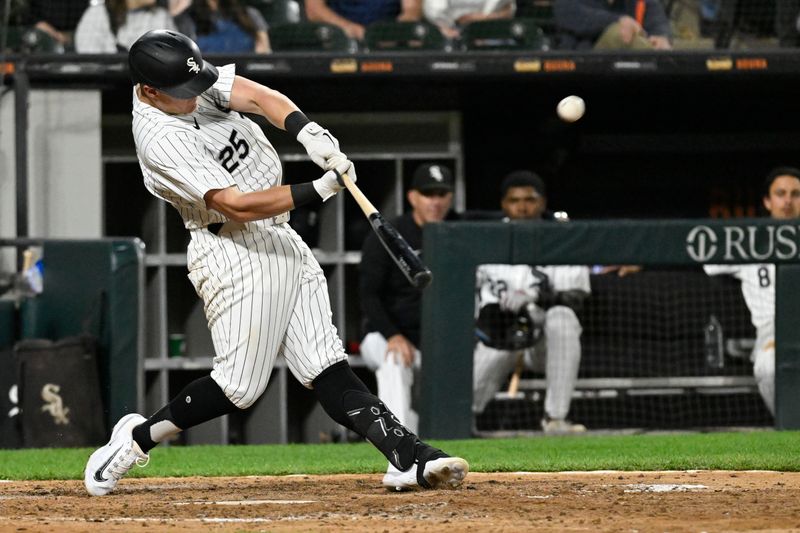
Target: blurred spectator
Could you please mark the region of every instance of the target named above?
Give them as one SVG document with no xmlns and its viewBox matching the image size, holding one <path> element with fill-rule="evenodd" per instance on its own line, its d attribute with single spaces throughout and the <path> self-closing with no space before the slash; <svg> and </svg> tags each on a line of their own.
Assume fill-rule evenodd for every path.
<svg viewBox="0 0 800 533">
<path fill-rule="evenodd" d="M 714 35 L 717 31 L 717 25 L 719 20 L 720 4 L 720 0 L 699 0 L 700 22 L 701 35 Z"/>
<path fill-rule="evenodd" d="M 360 268 L 360 295 L 363 314 L 366 318 L 366 334 L 362 341 L 360 350 L 366 364 L 376 375 L 377 395 L 408 429 L 415 433 L 418 424 L 418 416 L 412 405 L 411 391 L 414 380 L 414 371 L 420 368 L 420 331 L 422 290 L 412 287 L 387 253 L 374 233 L 370 233 L 363 244 Z M 406 196 L 413 210 L 390 221 L 414 250 L 422 249 L 422 229 L 425 224 L 445 220 L 453 201 L 453 175 L 447 167 L 434 164 L 425 164 L 416 169 L 411 187 Z"/>
<path fill-rule="evenodd" d="M 171 16 L 176 17 L 192 6 L 192 0 L 168 0 L 167 6 Z"/>
<path fill-rule="evenodd" d="M 269 53 L 271 49 L 267 32 L 268 28 L 266 21 L 258 10 L 252 7 L 244 7 L 236 0 L 195 0 L 190 6 L 174 17 L 179 31 L 193 39 L 204 53 Z M 188 3 L 173 0 L 172 10 L 177 11 L 181 5 Z"/>
<path fill-rule="evenodd" d="M 780 0 L 776 2 L 776 32 L 780 47 L 796 47 L 800 46 L 800 0 Z"/>
<path fill-rule="evenodd" d="M 588 266 L 541 266 L 498 264 L 478 265 L 476 276 L 477 313 L 476 332 L 478 339 L 474 354 L 473 379 L 473 412 L 480 415 L 515 367 L 524 365 L 545 374 L 546 388 L 544 411 L 541 427 L 548 434 L 578 433 L 586 431 L 585 425 L 574 423 L 567 419 L 580 365 L 582 328 L 578 316 L 591 289 Z M 544 183 L 535 173 L 517 170 L 506 176 L 501 185 L 501 205 L 508 223 L 554 217 L 546 212 L 546 195 Z M 563 217 L 554 220 L 567 220 Z"/>
<path fill-rule="evenodd" d="M 73 46 L 73 35 L 77 25 L 88 5 L 88 0 L 30 0 L 28 4 L 28 15 L 26 25 L 35 27 L 51 36 L 60 46 L 64 50 L 71 50 Z"/>
<path fill-rule="evenodd" d="M 75 50 L 80 53 L 115 53 L 119 51 L 127 51 L 138 38 L 149 30 L 158 29 L 176 30 L 172 17 L 166 9 L 157 5 L 155 0 L 92 0 L 81 18 L 75 32 Z"/>
<path fill-rule="evenodd" d="M 728 274 L 740 280 L 742 294 L 751 315 L 751 321 L 756 330 L 756 339 L 751 356 L 754 376 L 760 393 L 769 411 L 774 415 L 775 411 L 775 264 L 764 264 L 720 265 L 705 265 L 704 269 L 708 275 Z M 786 221 L 800 219 L 800 169 L 789 167 L 781 167 L 772 170 L 766 178 L 763 190 L 762 205 L 773 219 Z"/>
<path fill-rule="evenodd" d="M 305 7 L 306 16 L 309 21 L 328 23 L 342 28 L 349 37 L 358 40 L 363 40 L 366 26 L 373 22 L 387 20 L 410 21 L 418 21 L 421 17 L 421 0 L 372 0 L 364 1 L 342 0 L 305 0 Z"/>
<path fill-rule="evenodd" d="M 554 6 L 555 21 L 559 32 L 559 47 L 565 49 L 637 49 L 641 50 L 648 49 L 666 50 L 671 48 L 671 34 L 670 23 L 663 6 L 661 0 L 556 0 Z"/>
<path fill-rule="evenodd" d="M 459 38 L 461 28 L 472 22 L 484 20 L 512 18 L 515 11 L 515 2 L 511 0 L 423 0 L 423 12 L 426 19 L 438 26 L 443 34 L 450 39 Z"/>
</svg>

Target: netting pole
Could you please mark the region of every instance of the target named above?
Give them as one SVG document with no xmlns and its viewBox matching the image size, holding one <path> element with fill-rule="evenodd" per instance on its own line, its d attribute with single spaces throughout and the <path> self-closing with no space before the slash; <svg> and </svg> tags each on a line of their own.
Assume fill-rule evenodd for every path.
<svg viewBox="0 0 800 533">
<path fill-rule="evenodd" d="M 16 63 L 14 75 L 15 121 L 15 155 L 16 177 L 16 237 L 23 238 L 29 236 L 28 217 L 28 144 L 27 140 L 28 126 L 28 114 L 30 86 L 25 61 L 21 60 Z"/>
<path fill-rule="evenodd" d="M 796 327 L 800 313 L 800 265 L 792 264 L 785 264 L 777 266 L 776 295 L 776 350 L 775 373 L 776 429 L 800 429 L 800 404 L 797 400 L 800 389 L 800 328 Z"/>
</svg>

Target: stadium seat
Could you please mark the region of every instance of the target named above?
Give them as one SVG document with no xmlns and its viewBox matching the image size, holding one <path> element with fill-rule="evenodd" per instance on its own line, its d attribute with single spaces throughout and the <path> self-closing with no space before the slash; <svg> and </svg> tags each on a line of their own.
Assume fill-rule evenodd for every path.
<svg viewBox="0 0 800 533">
<path fill-rule="evenodd" d="M 270 43 L 275 52 L 311 51 L 355 51 L 356 45 L 344 32 L 341 28 L 330 24 L 311 22 L 300 22 L 280 25 L 269 30 Z"/>
<path fill-rule="evenodd" d="M 62 46 L 51 36 L 47 33 L 38 29 L 26 26 L 9 26 L 7 30 L 7 35 L 6 48 L 11 51 L 33 53 L 60 53 L 64 51 Z"/>
<path fill-rule="evenodd" d="M 545 33 L 550 34 L 555 33 L 555 25 L 553 9 L 554 0 L 517 0 L 517 5 L 515 15 L 518 18 L 525 18 L 534 20 L 537 24 Z"/>
<path fill-rule="evenodd" d="M 258 10 L 267 22 L 270 28 L 284 24 L 291 23 L 297 23 L 301 21 L 300 12 L 300 6 L 296 0 L 246 0 L 248 5 Z"/>
<path fill-rule="evenodd" d="M 511 49 L 540 50 L 549 50 L 549 43 L 542 30 L 533 19 L 521 18 L 509 19 L 477 21 L 466 26 L 462 32 L 462 39 L 464 46 L 467 50 L 507 50 Z"/>
<path fill-rule="evenodd" d="M 365 36 L 366 47 L 371 51 L 431 50 L 443 50 L 447 45 L 447 41 L 438 28 L 434 25 L 427 22 L 413 22 L 383 21 L 373 23 L 367 26 Z"/>
</svg>

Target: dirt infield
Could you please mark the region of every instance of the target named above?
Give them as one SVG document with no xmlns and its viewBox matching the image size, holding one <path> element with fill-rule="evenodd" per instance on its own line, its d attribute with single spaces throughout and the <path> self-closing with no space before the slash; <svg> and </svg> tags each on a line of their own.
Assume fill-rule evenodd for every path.
<svg viewBox="0 0 800 533">
<path fill-rule="evenodd" d="M 800 473 L 699 471 L 695 472 L 637 472 L 470 474 L 461 489 L 391 494 L 380 487 L 380 475 L 131 479 L 123 480 L 114 494 L 100 498 L 89 498 L 79 481 L 0 482 L 0 531 L 238 531 L 567 531 L 740 531 L 747 530 L 800 531 Z"/>
</svg>

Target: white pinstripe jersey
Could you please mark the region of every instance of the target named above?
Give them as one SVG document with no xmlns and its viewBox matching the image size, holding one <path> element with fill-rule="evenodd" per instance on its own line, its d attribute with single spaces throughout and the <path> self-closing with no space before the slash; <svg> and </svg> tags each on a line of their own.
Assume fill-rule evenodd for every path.
<svg viewBox="0 0 800 533">
<path fill-rule="evenodd" d="M 558 265 L 546 266 L 512 265 L 508 264 L 487 264 L 478 266 L 476 277 L 476 285 L 478 292 L 478 309 L 488 304 L 499 303 L 504 291 L 526 290 L 538 288 L 541 284 L 547 282 L 554 291 L 578 290 L 591 292 L 590 285 L 589 269 L 585 266 Z"/>
<path fill-rule="evenodd" d="M 134 87 L 133 98 L 133 133 L 145 185 L 151 193 L 173 205 L 179 212 L 187 229 L 199 229 L 211 223 L 228 221 L 224 215 L 205 206 L 204 194 L 212 189 L 221 189 L 236 185 L 243 192 L 263 190 L 281 184 L 282 170 L 277 153 L 258 125 L 244 115 L 229 109 L 231 93 L 235 75 L 235 64 L 219 67 L 219 77 L 215 84 L 199 97 L 197 109 L 190 115 L 169 115 L 139 100 Z"/>
<path fill-rule="evenodd" d="M 742 293 L 746 304 L 751 314 L 751 323 L 758 329 L 772 324 L 775 316 L 775 264 L 743 264 L 741 265 L 704 265 L 705 272 L 709 275 L 729 274 L 740 280 Z"/>
</svg>

